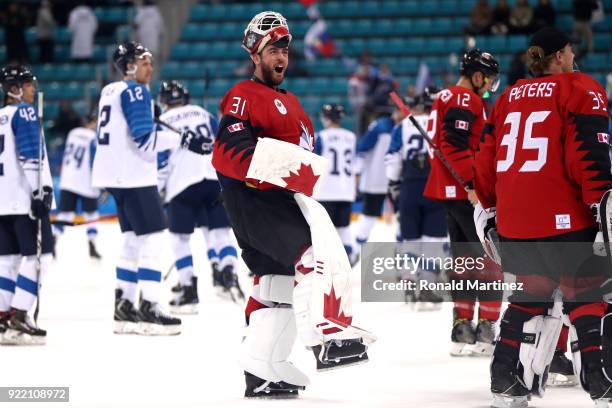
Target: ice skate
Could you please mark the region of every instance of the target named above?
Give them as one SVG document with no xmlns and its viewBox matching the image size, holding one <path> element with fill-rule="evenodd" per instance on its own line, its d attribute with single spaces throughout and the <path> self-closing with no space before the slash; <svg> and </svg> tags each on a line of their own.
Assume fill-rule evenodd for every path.
<svg viewBox="0 0 612 408">
<path fill-rule="evenodd" d="M 159 303 L 153 303 L 143 299 L 140 304 L 139 316 L 141 320 L 140 325 L 140 334 L 149 335 L 176 335 L 181 333 L 181 320 L 177 318 L 170 316 L 163 311 Z"/>
<path fill-rule="evenodd" d="M 275 382 L 267 381 L 245 371 L 245 379 L 246 383 L 245 398 L 260 398 L 281 399 L 298 398 L 298 390 L 304 390 L 305 386 L 300 386 L 287 383 L 283 381 Z"/>
<path fill-rule="evenodd" d="M 495 336 L 494 322 L 489 320 L 484 319 L 480 319 L 477 326 L 476 331 L 476 342 L 471 353 L 476 356 L 490 357 L 493 353 Z"/>
<path fill-rule="evenodd" d="M 121 298 L 122 293 L 121 289 L 116 289 L 114 320 L 114 333 L 119 334 L 139 334 L 139 329 L 140 319 L 138 311 L 133 304 L 129 300 Z"/>
<path fill-rule="evenodd" d="M 493 395 L 493 402 L 491 406 L 494 408 L 523 408 L 528 407 L 528 402 L 531 397 L 530 391 L 524 387 L 519 378 L 516 369 L 516 365 L 509 362 L 500 361 L 498 358 L 494 358 L 491 367 L 491 391 Z"/>
<path fill-rule="evenodd" d="M 4 334 L 6 331 L 8 327 L 8 322 L 12 316 L 11 312 L 9 311 L 3 311 L 5 312 L 0 312 L 0 344 L 3 344 L 2 341 Z"/>
<path fill-rule="evenodd" d="M 596 408 L 607 408 L 612 406 L 612 384 L 604 374 L 602 368 L 590 371 L 587 371 L 586 377 L 590 395 Z"/>
<path fill-rule="evenodd" d="M 330 340 L 321 345 L 312 347 L 313 352 L 317 361 L 317 371 L 325 371 L 348 366 L 364 363 L 368 361 L 367 346 L 362 339 L 350 339 L 346 340 Z"/>
<path fill-rule="evenodd" d="M 222 288 L 223 286 L 223 282 L 222 273 L 217 262 L 213 262 L 211 265 L 212 273 L 212 281 L 213 287 L 217 287 Z"/>
<path fill-rule="evenodd" d="M 238 278 L 231 265 L 227 265 L 220 273 L 221 274 L 220 279 L 221 279 L 222 289 L 220 293 L 222 297 L 229 297 L 232 301 L 237 303 L 244 302 L 245 298 L 244 294 L 239 285 Z"/>
<path fill-rule="evenodd" d="M 451 335 L 451 341 L 452 343 L 450 352 L 451 356 L 469 356 L 472 352 L 473 346 L 476 342 L 476 335 L 472 321 L 465 319 L 455 319 Z"/>
<path fill-rule="evenodd" d="M 46 342 L 46 331 L 37 327 L 32 321 L 26 311 L 15 309 L 11 309 L 10 313 L 11 315 L 6 325 L 6 330 L 2 338 L 2 344 L 7 345 L 44 345 Z"/>
<path fill-rule="evenodd" d="M 101 256 L 97 250 L 97 249 L 93 241 L 90 240 L 88 243 L 89 250 L 89 254 L 90 258 L 95 259 L 101 259 Z"/>
<path fill-rule="evenodd" d="M 170 301 L 170 309 L 173 313 L 180 314 L 198 314 L 198 306 L 199 302 L 197 285 L 198 279 L 194 275 L 191 279 L 191 286 L 181 286 L 181 291 L 174 299 Z"/>
<path fill-rule="evenodd" d="M 568 359 L 563 351 L 557 350 L 554 355 L 550 366 L 547 381 L 547 386 L 556 387 L 571 387 L 577 385 L 578 381 L 575 375 L 572 361 Z"/>
</svg>

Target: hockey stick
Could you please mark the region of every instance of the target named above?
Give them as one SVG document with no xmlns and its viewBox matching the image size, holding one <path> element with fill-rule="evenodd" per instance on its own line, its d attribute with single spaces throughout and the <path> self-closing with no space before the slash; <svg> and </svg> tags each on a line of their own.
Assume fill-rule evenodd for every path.
<svg viewBox="0 0 612 408">
<path fill-rule="evenodd" d="M 396 92 L 391 92 L 390 97 L 400 110 L 405 114 L 430 146 L 434 154 L 442 163 L 460 185 L 467 190 L 467 184 L 464 180 L 454 169 L 450 163 L 442 153 L 440 150 L 414 117 L 407 106 L 403 102 Z"/>
<path fill-rule="evenodd" d="M 68 226 L 77 226 L 90 224 L 102 221 L 113 220 L 117 218 L 117 215 L 111 214 L 109 215 L 103 215 L 98 217 L 97 219 L 85 221 L 76 221 L 72 222 L 60 221 L 57 220 L 57 216 L 55 215 L 52 217 L 51 222 L 53 224 Z"/>
<path fill-rule="evenodd" d="M 44 137 L 43 122 L 43 93 L 41 90 L 38 94 L 38 111 L 39 133 L 38 171 L 38 193 L 35 198 L 39 200 L 43 200 L 42 182 L 43 160 Z M 36 241 L 36 257 L 35 266 L 37 277 L 37 291 L 36 304 L 34 314 L 34 320 L 37 325 L 37 321 L 40 307 L 41 277 L 42 240 L 42 218 L 38 218 L 37 222 Z"/>
<path fill-rule="evenodd" d="M 183 132 L 182 132 L 173 126 L 163 121 L 157 117 L 155 119 L 154 117 L 154 122 L 163 126 L 167 128 L 173 132 L 178 133 L 176 134 L 182 135 Z"/>
</svg>

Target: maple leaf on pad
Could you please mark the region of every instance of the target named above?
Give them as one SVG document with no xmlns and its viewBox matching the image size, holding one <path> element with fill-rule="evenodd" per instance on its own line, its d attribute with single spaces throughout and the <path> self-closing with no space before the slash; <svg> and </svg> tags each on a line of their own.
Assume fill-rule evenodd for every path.
<svg viewBox="0 0 612 408">
<path fill-rule="evenodd" d="M 314 174 L 313 170 L 310 164 L 301 163 L 297 172 L 291 171 L 290 172 L 289 176 L 281 178 L 287 183 L 285 188 L 293 191 L 302 193 L 308 196 L 312 196 L 314 187 L 320 176 Z"/>
</svg>

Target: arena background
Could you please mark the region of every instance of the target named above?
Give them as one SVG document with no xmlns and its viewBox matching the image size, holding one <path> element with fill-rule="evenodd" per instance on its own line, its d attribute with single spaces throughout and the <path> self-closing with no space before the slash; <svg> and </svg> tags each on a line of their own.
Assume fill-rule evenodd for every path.
<svg viewBox="0 0 612 408">
<path fill-rule="evenodd" d="M 434 85 L 441 88 L 454 83 L 458 76 L 458 62 L 464 50 L 475 46 L 492 53 L 502 63 L 501 89 L 527 74 L 522 53 L 526 48 L 530 32 L 545 24 L 553 24 L 571 34 L 579 34 L 576 25 L 593 31 L 593 46 L 590 50 L 586 38 L 576 48 L 580 69 L 594 76 L 612 96 L 612 0 L 598 1 L 599 7 L 586 22 L 580 22 L 580 0 L 524 1 L 509 0 L 506 13 L 496 9 L 498 1 L 474 0 L 367 0 L 337 1 L 290 0 L 273 2 L 172 0 L 144 1 L 61 1 L 45 2 L 38 0 L 4 0 L 0 6 L 0 62 L 19 61 L 30 64 L 45 95 L 44 124 L 53 174 L 56 180 L 60 173 L 64 141 L 69 130 L 79 124 L 82 117 L 96 106 L 98 92 L 105 84 L 118 78 L 109 58 L 118 42 L 133 38 L 155 49 L 156 78 L 150 89 L 155 97 L 161 80 L 178 79 L 190 89 L 192 101 L 216 113 L 220 98 L 235 82 L 250 76 L 251 64 L 246 53 L 240 46 L 243 30 L 252 16 L 263 10 L 275 10 L 286 16 L 293 38 L 290 64 L 284 87 L 298 95 L 316 128 L 320 128 L 318 112 L 323 103 L 342 103 L 348 112 L 344 125 L 360 134 L 372 119 L 389 108 L 386 96 L 391 89 L 404 95 L 418 93 L 426 86 Z M 77 63 L 71 56 L 71 43 L 78 30 L 69 29 L 70 12 L 78 5 L 90 5 L 97 21 L 91 57 Z M 112 200 L 102 204 L 101 213 L 107 215 L 115 213 Z M 54 25 L 43 15 L 48 6 L 53 17 Z M 153 38 L 159 36 L 159 46 L 150 45 Z M 161 21 L 148 17 L 158 11 Z M 54 50 L 49 58 L 49 46 Z"/>
</svg>

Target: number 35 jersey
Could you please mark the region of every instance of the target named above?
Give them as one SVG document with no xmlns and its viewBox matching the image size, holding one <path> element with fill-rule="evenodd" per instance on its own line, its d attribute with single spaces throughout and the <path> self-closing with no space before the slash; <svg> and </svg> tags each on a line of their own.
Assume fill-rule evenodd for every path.
<svg viewBox="0 0 612 408">
<path fill-rule="evenodd" d="M 66 140 L 60 179 L 60 189 L 72 192 L 79 195 L 90 198 L 97 198 L 100 193 L 99 189 L 92 187 L 91 178 L 91 168 L 96 147 L 96 131 L 82 127 L 78 127 L 69 132 Z"/>
<path fill-rule="evenodd" d="M 166 188 L 165 201 L 167 202 L 188 187 L 205 179 L 212 180 L 217 180 L 217 174 L 211 163 L 213 142 L 218 126 L 217 120 L 206 110 L 198 106 L 190 104 L 168 110 L 160 116 L 161 120 L 177 129 L 190 130 L 203 139 L 204 154 L 200 155 L 192 152 L 187 149 L 174 149 L 164 152 L 160 152 L 159 155 L 169 154 L 168 160 L 159 160 L 160 168 L 160 174 L 167 172 L 167 179 L 161 181 L 161 186 Z M 166 172 L 162 168 L 162 163 L 166 163 L 167 167 Z"/>
<path fill-rule="evenodd" d="M 500 235 L 511 238 L 532 238 L 553 236 L 594 226 L 594 220 L 588 205 L 598 203 L 603 193 L 612 187 L 606 94 L 600 85 L 587 75 L 579 73 L 566 73 L 519 81 L 505 91 L 497 100 L 483 133 L 483 138 L 475 159 L 475 189 L 484 208 L 497 206 L 497 224 Z"/>
</svg>

